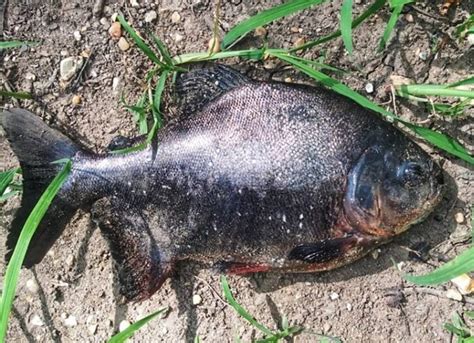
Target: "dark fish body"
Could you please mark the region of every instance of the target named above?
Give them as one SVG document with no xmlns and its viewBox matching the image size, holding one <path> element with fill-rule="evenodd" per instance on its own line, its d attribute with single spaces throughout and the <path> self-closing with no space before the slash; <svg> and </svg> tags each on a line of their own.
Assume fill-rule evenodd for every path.
<svg viewBox="0 0 474 343">
<path fill-rule="evenodd" d="M 441 198 L 442 172 L 426 153 L 396 128 L 360 106 L 332 92 L 307 86 L 252 81 L 229 68 L 220 67 L 192 72 L 178 80 L 178 92 L 184 99 L 181 116 L 160 131 L 155 142 L 143 150 L 127 154 L 96 155 L 82 151 L 64 136 L 48 128 L 37 118 L 23 110 L 6 112 L 2 121 L 10 141 L 23 167 L 26 187 L 22 205 L 9 237 L 10 249 L 17 240 L 20 225 L 35 199 L 57 169 L 47 162 L 66 157 L 72 157 L 72 171 L 40 227 L 25 263 L 27 267 L 40 261 L 77 208 L 92 206 L 92 215 L 110 245 L 122 286 L 122 293 L 130 299 L 140 299 L 150 296 L 163 282 L 177 260 L 192 259 L 215 263 L 222 271 L 238 273 L 273 270 L 305 272 L 330 269 L 351 262 L 410 226 L 428 213 Z M 58 148 L 32 160 L 24 151 L 40 129 L 52 136 L 47 138 Z M 36 129 L 27 131 L 34 122 Z"/>
</svg>

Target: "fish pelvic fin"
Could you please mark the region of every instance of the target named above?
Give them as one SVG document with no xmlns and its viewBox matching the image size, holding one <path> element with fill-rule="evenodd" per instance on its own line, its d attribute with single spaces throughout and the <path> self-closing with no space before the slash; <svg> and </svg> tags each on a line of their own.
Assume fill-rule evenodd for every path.
<svg viewBox="0 0 474 343">
<path fill-rule="evenodd" d="M 103 198 L 94 203 L 91 212 L 93 221 L 97 223 L 103 236 L 108 243 L 114 262 L 114 270 L 119 282 L 120 294 L 130 301 L 142 301 L 152 296 L 161 286 L 173 270 L 173 261 L 166 262 L 153 237 L 146 221 L 140 211 L 127 205 L 118 204 L 116 199 Z"/>
<path fill-rule="evenodd" d="M 221 64 L 217 64 L 210 68 L 194 70 L 189 72 L 180 74 L 176 80 L 175 89 L 177 95 L 181 102 L 180 110 L 183 115 L 190 115 L 199 111 L 206 105 L 225 93 L 244 84 L 252 82 L 249 78 L 232 68 Z"/>
<path fill-rule="evenodd" d="M 10 109 L 3 112 L 0 116 L 0 122 L 6 133 L 7 138 L 13 151 L 18 158 L 21 166 L 23 179 L 23 193 L 20 207 L 17 211 L 8 234 L 6 261 L 9 261 L 25 222 L 32 210 L 47 187 L 60 170 L 62 165 L 51 163 L 58 160 L 72 157 L 81 149 L 67 137 L 59 132 L 47 126 L 39 117 L 28 111 L 21 109 Z M 58 194 L 51 204 L 33 236 L 23 266 L 30 267 L 40 262 L 59 236 L 77 209 Z"/>
</svg>

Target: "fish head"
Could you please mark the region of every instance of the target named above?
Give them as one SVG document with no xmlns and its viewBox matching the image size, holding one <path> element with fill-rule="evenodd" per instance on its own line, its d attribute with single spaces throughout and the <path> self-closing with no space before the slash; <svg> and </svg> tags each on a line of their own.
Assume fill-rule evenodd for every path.
<svg viewBox="0 0 474 343">
<path fill-rule="evenodd" d="M 392 237 L 404 231 L 412 225 L 424 219 L 438 203 L 441 199 L 444 181 L 442 169 L 419 146 L 406 138 L 387 145 L 377 145 L 369 148 L 362 154 L 349 174 L 344 202 L 344 213 L 346 220 L 351 227 L 359 232 L 384 239 Z"/>
</svg>

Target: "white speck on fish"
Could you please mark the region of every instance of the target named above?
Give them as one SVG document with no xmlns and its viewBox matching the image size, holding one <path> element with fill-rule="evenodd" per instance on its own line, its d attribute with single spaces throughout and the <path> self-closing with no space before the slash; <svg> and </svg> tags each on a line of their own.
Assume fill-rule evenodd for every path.
<svg viewBox="0 0 474 343">
<path fill-rule="evenodd" d="M 286 223 L 286 216 L 284 213 L 282 216 L 282 221 Z"/>
</svg>

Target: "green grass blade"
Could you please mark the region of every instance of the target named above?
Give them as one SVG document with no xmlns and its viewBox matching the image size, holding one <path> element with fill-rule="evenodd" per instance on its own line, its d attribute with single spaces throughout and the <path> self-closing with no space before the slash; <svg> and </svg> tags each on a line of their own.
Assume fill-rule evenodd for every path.
<svg viewBox="0 0 474 343">
<path fill-rule="evenodd" d="M 224 37 L 222 43 L 222 49 L 226 49 L 241 39 L 248 33 L 256 28 L 267 24 L 270 22 L 293 13 L 324 2 L 326 0 L 292 0 L 280 5 L 279 5 L 263 11 L 234 26 Z"/>
<path fill-rule="evenodd" d="M 342 37 L 345 47 L 349 54 L 352 54 L 353 50 L 352 37 L 352 8 L 353 4 L 352 0 L 344 0 L 341 9 L 340 29 Z"/>
<path fill-rule="evenodd" d="M 34 46 L 40 44 L 37 42 L 18 41 L 14 40 L 15 41 L 1 41 L 0 44 L 0 50 L 4 49 L 15 48 L 23 46 Z"/>
<path fill-rule="evenodd" d="M 273 336 L 275 334 L 271 330 L 266 327 L 255 320 L 255 318 L 246 311 L 235 299 L 232 294 L 228 284 L 227 279 L 223 274 L 221 277 L 221 286 L 223 290 L 225 297 L 227 301 L 236 311 L 240 316 L 246 320 L 252 325 L 264 333 L 269 336 Z"/>
<path fill-rule="evenodd" d="M 14 177 L 16 173 L 20 171 L 20 168 L 15 168 L 0 173 L 0 195 L 2 195 L 13 180 Z"/>
<path fill-rule="evenodd" d="M 409 96 L 407 95 L 418 96 L 436 96 L 463 97 L 471 99 L 474 99 L 474 90 L 468 90 L 456 89 L 452 87 L 448 87 L 444 85 L 415 84 L 413 85 L 401 85 L 396 87 L 397 93 L 403 96 Z"/>
<path fill-rule="evenodd" d="M 10 97 L 22 100 L 28 99 L 32 99 L 32 97 L 31 93 L 25 92 L 12 92 L 1 90 L 0 91 L 0 96 L 6 97 Z"/>
<path fill-rule="evenodd" d="M 130 36 L 133 40 L 139 49 L 153 62 L 161 67 L 166 68 L 166 67 L 160 60 L 153 51 L 143 40 L 137 33 L 128 23 L 122 15 L 118 15 L 117 18 L 122 26 L 125 30 Z"/>
<path fill-rule="evenodd" d="M 474 271 L 474 248 L 470 248 L 464 252 L 445 264 L 428 274 L 419 276 L 411 275 L 404 275 L 404 278 L 410 282 L 419 285 L 437 285 L 449 281 L 454 278 L 462 274 L 467 273 Z"/>
<path fill-rule="evenodd" d="M 71 169 L 71 162 L 67 161 L 60 173 L 56 176 L 44 192 L 28 217 L 23 227 L 9 263 L 5 272 L 3 290 L 0 305 L 0 342 L 4 342 L 8 326 L 9 315 L 14 298 L 18 279 L 21 267 L 27 251 L 28 246 L 35 231 L 46 212 L 53 199 L 68 176 Z"/>
<path fill-rule="evenodd" d="M 172 67 L 173 65 L 173 60 L 168 50 L 161 40 L 156 36 L 156 35 L 152 34 L 152 37 L 155 44 L 160 52 L 161 56 L 162 55 L 166 65 L 169 67 Z"/>
<path fill-rule="evenodd" d="M 161 101 L 163 92 L 165 87 L 166 81 L 171 70 L 164 70 L 159 79 L 156 86 L 154 94 L 152 107 L 154 122 L 153 126 L 148 135 L 147 139 L 147 143 L 150 143 L 154 138 L 156 134 L 157 130 L 161 128 L 163 123 L 160 110 Z"/>
<path fill-rule="evenodd" d="M 190 53 L 179 55 L 173 58 L 174 64 L 176 65 L 180 65 L 192 62 L 198 62 L 229 58 L 236 57 L 241 57 L 249 59 L 259 60 L 263 59 L 266 50 L 262 48 L 263 49 L 253 49 L 233 51 L 227 51 L 210 54 L 207 52 L 194 53 Z"/>
<path fill-rule="evenodd" d="M 314 69 L 302 61 L 294 59 L 292 56 L 285 53 L 272 51 L 268 50 L 268 53 L 292 65 L 316 80 L 320 81 L 325 85 L 337 92 L 353 100 L 359 104 L 369 109 L 398 121 L 412 130 L 417 134 L 435 146 L 471 164 L 474 164 L 474 159 L 462 145 L 454 139 L 441 133 L 405 121 L 399 118 L 392 113 L 384 109 L 353 90 L 334 79 L 323 73 Z"/>
<path fill-rule="evenodd" d="M 385 4 L 387 0 L 376 0 L 371 6 L 358 17 L 352 21 L 352 26 L 351 24 L 352 30 L 358 26 L 368 18 L 380 10 Z M 308 42 L 298 47 L 291 49 L 290 52 L 296 52 L 296 51 L 308 49 L 314 46 L 319 45 L 336 38 L 341 36 L 341 30 L 337 30 L 337 31 L 313 41 Z"/>
<path fill-rule="evenodd" d="M 465 79 L 464 79 L 460 81 L 455 82 L 448 85 L 447 87 L 454 87 L 468 85 L 473 85 L 474 83 L 474 77 L 470 77 Z"/>
<path fill-rule="evenodd" d="M 167 310 L 167 308 L 163 308 L 143 318 L 132 324 L 123 331 L 118 333 L 109 339 L 108 343 L 121 343 L 125 341 L 129 338 L 138 330 L 143 326 L 160 314 Z"/>
<path fill-rule="evenodd" d="M 385 47 L 397 22 L 403 8 L 403 5 L 394 7 L 389 20 L 382 36 L 378 49 L 379 52 L 383 50 Z"/>
</svg>

